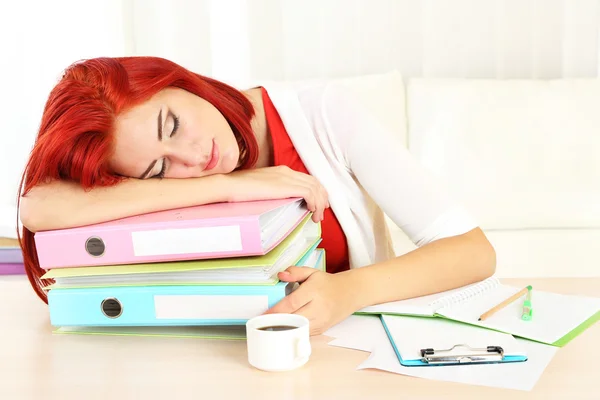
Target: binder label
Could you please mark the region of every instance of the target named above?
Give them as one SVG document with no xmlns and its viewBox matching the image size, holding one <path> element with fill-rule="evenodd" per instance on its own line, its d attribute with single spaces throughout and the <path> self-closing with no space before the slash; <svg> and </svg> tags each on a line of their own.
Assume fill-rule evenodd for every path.
<svg viewBox="0 0 600 400">
<path fill-rule="evenodd" d="M 242 244 L 241 231 L 239 225 L 233 225 L 229 226 L 203 227 L 196 228 L 166 229 L 132 232 L 133 251 L 135 256 L 148 256 L 201 253 L 209 253 L 231 251 L 238 251 L 242 250 Z"/>
<path fill-rule="evenodd" d="M 268 295 L 154 295 L 156 319 L 248 319 L 263 313 L 268 309 Z"/>
</svg>

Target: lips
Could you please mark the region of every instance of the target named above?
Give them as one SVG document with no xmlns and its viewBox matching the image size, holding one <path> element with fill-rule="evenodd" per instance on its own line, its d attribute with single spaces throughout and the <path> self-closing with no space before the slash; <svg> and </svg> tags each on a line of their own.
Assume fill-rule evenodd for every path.
<svg viewBox="0 0 600 400">
<path fill-rule="evenodd" d="M 212 169 L 218 164 L 219 158 L 219 149 L 217 143 L 216 143 L 213 138 L 213 143 L 211 157 L 208 162 L 204 170 L 208 171 Z"/>
</svg>

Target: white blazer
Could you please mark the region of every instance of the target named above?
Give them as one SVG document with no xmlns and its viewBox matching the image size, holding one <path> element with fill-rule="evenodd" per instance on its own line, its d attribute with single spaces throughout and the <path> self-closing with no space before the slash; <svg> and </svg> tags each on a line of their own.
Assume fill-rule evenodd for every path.
<svg viewBox="0 0 600 400">
<path fill-rule="evenodd" d="M 284 83 L 271 83 L 262 85 L 267 91 L 284 124 L 292 142 L 310 174 L 317 178 L 328 192 L 330 205 L 348 240 L 350 267 L 355 268 L 383 261 L 395 256 L 384 213 L 419 247 L 436 239 L 465 233 L 477 226 L 473 218 L 443 190 L 443 186 L 411 155 L 397 134 L 385 128 L 341 86 L 332 81 L 299 87 Z"/>
</svg>

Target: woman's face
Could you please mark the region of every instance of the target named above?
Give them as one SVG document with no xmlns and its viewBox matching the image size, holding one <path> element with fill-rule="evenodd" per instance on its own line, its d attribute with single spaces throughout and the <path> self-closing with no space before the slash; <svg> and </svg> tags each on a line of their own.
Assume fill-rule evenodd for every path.
<svg viewBox="0 0 600 400">
<path fill-rule="evenodd" d="M 115 143 L 115 151 L 110 161 L 111 168 L 119 175 L 144 179 L 155 177 L 178 178 L 198 177 L 219 173 L 228 173 L 236 169 L 239 159 L 239 149 L 233 132 L 224 116 L 211 104 L 198 96 L 179 88 L 166 88 L 144 103 L 133 108 L 118 116 L 116 120 Z"/>
</svg>

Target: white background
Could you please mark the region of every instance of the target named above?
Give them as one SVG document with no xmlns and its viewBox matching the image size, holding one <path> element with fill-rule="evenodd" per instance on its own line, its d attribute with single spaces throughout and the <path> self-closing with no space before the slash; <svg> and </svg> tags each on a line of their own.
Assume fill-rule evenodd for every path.
<svg viewBox="0 0 600 400">
<path fill-rule="evenodd" d="M 301 1 L 287 0 L 107 0 L 100 0 L 9 1 L 0 5 L 0 37 L 3 43 L 0 58 L 2 128 L 0 146 L 0 235 L 14 235 L 16 190 L 28 153 L 35 137 L 46 96 L 66 66 L 80 59 L 99 56 L 152 55 L 169 58 L 197 72 L 243 87 L 257 80 L 344 77 L 398 70 L 405 77 L 453 77 L 510 79 L 597 78 L 599 68 L 599 0 L 305 0 Z"/>
</svg>

